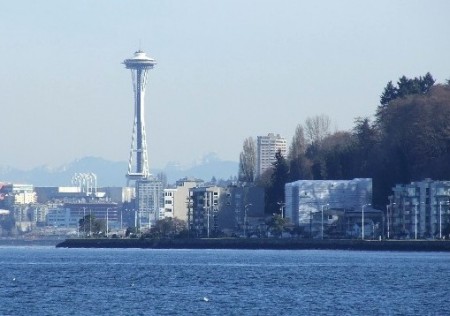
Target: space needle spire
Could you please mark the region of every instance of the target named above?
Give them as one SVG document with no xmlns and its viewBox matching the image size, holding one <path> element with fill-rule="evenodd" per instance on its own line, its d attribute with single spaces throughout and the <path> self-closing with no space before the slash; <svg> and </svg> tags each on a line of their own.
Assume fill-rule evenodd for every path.
<svg viewBox="0 0 450 316">
<path fill-rule="evenodd" d="M 126 68 L 131 70 L 133 86 L 135 106 L 134 107 L 134 120 L 132 134 L 131 146 L 128 167 L 127 178 L 128 182 L 132 180 L 136 180 L 147 179 L 150 174 L 149 171 L 149 167 L 147 147 L 144 117 L 144 102 L 145 90 L 147 79 L 148 70 L 153 68 L 156 63 L 154 59 L 148 56 L 143 51 L 137 50 L 132 58 L 124 60 L 123 64 L 124 64 Z"/>
</svg>

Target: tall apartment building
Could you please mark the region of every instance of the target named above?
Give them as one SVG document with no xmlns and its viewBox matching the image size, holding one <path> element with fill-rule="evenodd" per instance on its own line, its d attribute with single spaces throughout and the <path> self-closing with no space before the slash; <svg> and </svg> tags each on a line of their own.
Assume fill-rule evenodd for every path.
<svg viewBox="0 0 450 316">
<path fill-rule="evenodd" d="M 396 185 L 393 189 L 394 194 L 391 198 L 390 204 L 387 207 L 387 224 L 389 233 L 391 238 L 405 237 L 413 239 L 431 237 L 442 238 L 446 229 L 450 224 L 450 212 L 449 208 L 450 190 L 450 181 L 434 181 L 430 179 L 411 183 L 406 185 L 400 184 Z"/>
<path fill-rule="evenodd" d="M 136 205 L 138 216 L 138 224 L 140 228 L 148 227 L 148 228 L 152 227 L 159 218 L 160 208 L 162 208 L 164 202 L 163 189 L 162 182 L 156 178 L 150 177 L 149 178 L 140 180 L 136 180 L 135 184 L 136 186 Z"/>
<path fill-rule="evenodd" d="M 196 187 L 189 190 L 190 194 L 188 220 L 188 225 L 191 233 L 198 237 L 209 237 L 218 232 L 218 213 L 221 206 L 221 196 L 224 192 L 225 189 L 217 186 L 212 186 L 208 187 Z"/>
<path fill-rule="evenodd" d="M 277 134 L 270 133 L 266 136 L 257 136 L 257 157 L 256 176 L 258 177 L 262 175 L 266 170 L 272 167 L 272 163 L 276 160 L 275 155 L 279 150 L 285 158 L 287 154 L 287 143 L 286 139 Z"/>
</svg>

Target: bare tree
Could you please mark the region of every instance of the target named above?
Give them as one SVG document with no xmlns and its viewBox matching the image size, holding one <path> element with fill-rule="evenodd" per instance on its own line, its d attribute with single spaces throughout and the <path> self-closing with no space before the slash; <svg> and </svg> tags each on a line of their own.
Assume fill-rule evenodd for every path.
<svg viewBox="0 0 450 316">
<path fill-rule="evenodd" d="M 305 155 L 307 146 L 304 134 L 304 130 L 301 124 L 298 124 L 291 142 L 288 155 L 289 169 L 290 169 L 289 174 L 290 181 L 295 181 L 301 179 L 309 179 L 312 177 L 311 172 L 311 163 Z"/>
<path fill-rule="evenodd" d="M 309 144 L 316 143 L 320 143 L 326 136 L 330 135 L 330 131 L 331 121 L 329 117 L 325 114 L 321 114 L 311 118 L 307 118 L 305 122 L 305 131 L 307 140 Z"/>
<path fill-rule="evenodd" d="M 300 156 L 304 155 L 304 154 L 306 150 L 306 142 L 304 134 L 304 130 L 301 124 L 298 124 L 296 128 L 295 133 L 292 139 L 290 146 L 288 155 L 288 159 L 291 160 L 295 159 Z"/>
<path fill-rule="evenodd" d="M 248 182 L 250 183 L 254 181 L 255 174 L 256 168 L 256 144 L 252 137 L 249 137 L 244 140 L 242 153 L 240 153 L 239 166 L 239 181 L 244 182 Z"/>
</svg>

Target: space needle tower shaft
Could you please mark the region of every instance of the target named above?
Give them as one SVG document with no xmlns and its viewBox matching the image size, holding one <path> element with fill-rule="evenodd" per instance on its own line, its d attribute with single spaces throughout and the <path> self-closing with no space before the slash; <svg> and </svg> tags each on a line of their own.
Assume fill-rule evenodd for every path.
<svg viewBox="0 0 450 316">
<path fill-rule="evenodd" d="M 149 175 L 149 168 L 147 146 L 145 129 L 144 110 L 144 102 L 145 90 L 147 79 L 148 70 L 153 68 L 156 63 L 155 60 L 147 56 L 144 52 L 139 50 L 135 53 L 133 57 L 124 61 L 123 63 L 127 69 L 131 70 L 132 76 L 135 106 L 131 146 L 128 167 L 127 177 L 128 181 L 135 180 L 146 179 Z"/>
</svg>

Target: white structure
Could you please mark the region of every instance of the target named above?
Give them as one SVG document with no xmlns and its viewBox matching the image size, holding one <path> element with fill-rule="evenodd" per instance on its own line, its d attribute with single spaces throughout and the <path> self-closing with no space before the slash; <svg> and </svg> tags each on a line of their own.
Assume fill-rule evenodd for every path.
<svg viewBox="0 0 450 316">
<path fill-rule="evenodd" d="M 154 59 L 147 56 L 144 52 L 139 50 L 135 53 L 133 57 L 124 61 L 123 63 L 127 69 L 131 70 L 132 76 L 135 105 L 134 120 L 132 134 L 132 139 L 129 160 L 127 177 L 128 181 L 145 179 L 150 175 L 149 170 L 147 147 L 144 117 L 144 102 L 145 90 L 147 79 L 148 70 L 153 68 L 156 63 Z"/>
<path fill-rule="evenodd" d="M 312 219 L 315 213 L 322 212 L 323 208 L 333 209 L 361 211 L 363 206 L 367 206 L 371 204 L 372 198 L 372 178 L 361 178 L 350 180 L 299 180 L 285 185 L 285 216 L 291 219 L 292 223 L 302 226 L 310 225 Z"/>
<path fill-rule="evenodd" d="M 262 175 L 266 170 L 272 167 L 272 163 L 276 160 L 275 155 L 279 150 L 285 158 L 287 154 L 287 143 L 286 139 L 277 134 L 270 133 L 266 136 L 257 136 L 257 157 L 256 176 L 258 177 Z"/>
<path fill-rule="evenodd" d="M 413 239 L 424 238 L 443 238 L 445 230 L 450 223 L 450 212 L 449 208 L 450 190 L 450 181 L 436 181 L 429 179 L 411 183 L 406 185 L 398 184 L 393 189 L 394 194 L 391 198 L 391 202 L 387 207 L 387 223 L 390 237 L 404 237 Z"/>
<path fill-rule="evenodd" d="M 76 185 L 79 189 L 80 191 L 85 193 L 87 195 L 91 196 L 95 196 L 97 193 L 97 178 L 96 174 L 92 173 L 75 173 L 73 177 L 72 178 L 72 184 Z"/>
</svg>

